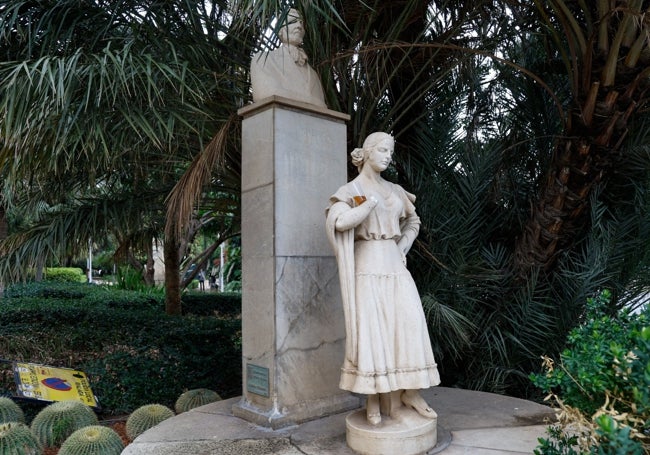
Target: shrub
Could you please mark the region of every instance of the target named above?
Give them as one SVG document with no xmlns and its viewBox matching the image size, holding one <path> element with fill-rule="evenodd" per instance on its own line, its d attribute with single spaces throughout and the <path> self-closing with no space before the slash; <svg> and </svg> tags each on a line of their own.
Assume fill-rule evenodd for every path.
<svg viewBox="0 0 650 455">
<path fill-rule="evenodd" d="M 583 323 L 569 333 L 566 349 L 561 353 L 559 363 L 545 358 L 545 374 L 531 376 L 534 384 L 553 397 L 562 411 L 560 423 L 566 427 L 573 426 L 572 432 L 578 437 L 572 439 L 565 435 L 549 432 L 551 438 L 563 443 L 564 451 L 553 451 L 551 442 L 542 440 L 539 454 L 571 453 L 575 445 L 584 453 L 612 454 L 617 453 L 642 453 L 644 432 L 648 431 L 647 424 L 650 420 L 650 342 L 649 309 L 641 314 L 632 314 L 623 309 L 613 316 L 605 313 L 611 294 L 605 290 L 600 296 L 587 302 L 587 311 Z"/>
<path fill-rule="evenodd" d="M 0 455 L 41 455 L 42 449 L 37 439 L 25 424 L 17 422 L 0 423 Z"/>
<path fill-rule="evenodd" d="M 86 373 L 104 414 L 124 414 L 151 402 L 161 403 L 171 408 L 183 390 L 198 388 L 212 388 L 225 398 L 241 394 L 241 320 L 234 315 L 227 317 L 216 317 L 212 310 L 205 316 L 190 314 L 181 317 L 164 315 L 163 302 L 157 296 L 107 287 L 71 283 L 62 287 L 61 283 L 29 283 L 10 287 L 5 298 L 0 298 L 0 350 L 4 358 L 78 369 Z M 0 364 L 0 394 L 11 392 L 15 387 L 11 368 Z M 239 307 L 238 295 L 228 300 Z"/>
<path fill-rule="evenodd" d="M 43 446 L 48 447 L 58 446 L 77 430 L 84 427 L 97 424 L 98 420 L 96 415 L 90 407 L 78 401 L 69 400 L 49 404 L 39 412 L 31 423 L 31 430 Z"/>
<path fill-rule="evenodd" d="M 154 314 L 147 327 L 141 325 L 138 342 L 110 346 L 95 359 L 91 359 L 83 364 L 84 371 L 89 375 L 93 389 L 100 398 L 101 404 L 115 412 L 126 412 L 153 401 L 172 407 L 181 392 L 189 388 L 214 387 L 228 397 L 241 392 L 241 354 L 239 342 L 240 321 L 192 317 L 178 318 Z"/>
<path fill-rule="evenodd" d="M 15 284 L 5 289 L 3 303 L 10 305 L 28 305 L 38 308 L 42 306 L 42 299 L 76 300 L 80 307 L 93 306 L 105 306 L 109 308 L 138 309 L 155 309 L 164 310 L 164 296 L 155 292 L 143 292 L 118 289 L 113 286 L 102 286 L 96 285 L 90 286 L 85 283 L 61 283 L 45 281 Z M 67 302 L 68 306 L 75 302 Z"/>
<path fill-rule="evenodd" d="M 25 420 L 23 411 L 12 399 L 5 397 L 0 397 L 0 423 L 17 422 L 24 423 Z"/>
<path fill-rule="evenodd" d="M 118 267 L 115 285 L 118 289 L 136 291 L 146 293 L 155 293 L 162 295 L 164 291 L 161 287 L 153 287 L 145 283 L 142 270 L 138 270 L 128 265 Z"/>
<path fill-rule="evenodd" d="M 597 426 L 596 433 L 598 437 L 598 448 L 592 448 L 591 453 L 598 454 L 607 454 L 644 455 L 644 450 L 642 443 L 638 440 L 632 439 L 631 435 L 633 428 L 625 424 L 620 424 L 610 415 L 605 414 L 595 418 Z"/>
<path fill-rule="evenodd" d="M 221 397 L 214 391 L 204 388 L 199 388 L 186 391 L 180 395 L 175 404 L 175 411 L 179 414 L 204 405 L 221 400 Z"/>
<path fill-rule="evenodd" d="M 82 283 L 88 281 L 82 269 L 71 267 L 53 267 L 51 268 L 46 268 L 45 275 L 48 281 L 60 282 Z"/>
<path fill-rule="evenodd" d="M 212 316 L 217 315 L 225 317 L 235 317 L 241 314 L 241 293 L 231 292 L 210 293 L 202 292 L 189 292 L 183 295 L 182 302 L 183 313 L 199 316 Z"/>
<path fill-rule="evenodd" d="M 79 299 L 84 297 L 92 288 L 84 284 L 76 283 L 70 283 L 46 281 L 40 282 L 33 282 L 14 284 L 6 288 L 3 295 L 4 299 L 29 298 L 52 298 Z"/>
<path fill-rule="evenodd" d="M 124 445 L 121 438 L 113 429 L 99 425 L 92 425 L 77 430 L 68 437 L 61 446 L 58 455 L 118 455 L 122 452 Z"/>
<path fill-rule="evenodd" d="M 138 436 L 147 430 L 157 425 L 163 421 L 174 416 L 175 415 L 173 411 L 167 407 L 159 404 L 149 404 L 136 409 L 128 418 L 126 424 L 126 432 L 129 439 L 133 440 Z"/>
<path fill-rule="evenodd" d="M 580 455 L 580 453 L 574 449 L 578 443 L 578 439 L 576 435 L 570 435 L 563 431 L 562 426 L 555 425 L 547 428 L 547 432 L 550 438 L 538 438 L 539 446 L 534 451 L 534 455 Z"/>
</svg>

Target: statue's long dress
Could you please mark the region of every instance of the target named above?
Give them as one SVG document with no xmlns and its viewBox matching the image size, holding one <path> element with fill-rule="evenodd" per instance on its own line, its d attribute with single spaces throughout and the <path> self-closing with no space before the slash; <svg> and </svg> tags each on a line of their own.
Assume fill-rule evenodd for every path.
<svg viewBox="0 0 650 455">
<path fill-rule="evenodd" d="M 414 282 L 404 263 L 397 242 L 404 232 L 411 230 L 414 239 L 420 223 L 413 204 L 415 197 L 397 185 L 391 184 L 391 193 L 384 195 L 373 193 L 379 202 L 368 218 L 353 230 L 342 232 L 335 231 L 334 225 L 340 214 L 354 207 L 353 196 L 357 192 L 349 182 L 339 189 L 331 198 L 327 213 L 327 225 L 328 235 L 336 253 L 346 320 L 346 355 L 342 369 L 339 388 L 361 394 L 385 393 L 401 389 L 424 389 L 439 384 L 440 380 L 433 354 L 420 298 Z"/>
</svg>

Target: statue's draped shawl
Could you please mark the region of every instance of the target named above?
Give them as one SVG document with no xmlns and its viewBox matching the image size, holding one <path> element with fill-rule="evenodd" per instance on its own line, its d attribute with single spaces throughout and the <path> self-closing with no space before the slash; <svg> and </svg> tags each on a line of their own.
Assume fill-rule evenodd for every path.
<svg viewBox="0 0 650 455">
<path fill-rule="evenodd" d="M 337 231 L 335 226 L 337 218 L 345 211 L 350 210 L 350 206 L 342 202 L 337 202 L 336 198 L 332 197 L 330 201 L 332 203 L 326 212 L 326 226 L 328 239 L 335 252 L 339 273 L 339 277 L 344 313 L 346 324 L 346 346 L 345 350 L 347 359 L 354 363 L 356 358 L 357 341 L 356 322 L 355 284 L 354 275 L 354 229 L 350 229 L 342 232 Z"/>
</svg>

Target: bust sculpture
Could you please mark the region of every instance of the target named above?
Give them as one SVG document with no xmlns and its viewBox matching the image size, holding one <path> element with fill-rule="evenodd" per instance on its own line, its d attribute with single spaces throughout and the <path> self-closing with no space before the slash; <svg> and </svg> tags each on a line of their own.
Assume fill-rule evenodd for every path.
<svg viewBox="0 0 650 455">
<path fill-rule="evenodd" d="M 279 36 L 282 45 L 275 50 L 259 52 L 253 56 L 250 70 L 253 100 L 257 102 L 274 95 L 312 104 L 322 107 L 326 107 L 322 88 L 318 75 L 310 66 L 306 55 L 301 46 L 305 32 L 302 17 L 296 9 L 289 9 L 285 22 L 280 29 Z"/>
<path fill-rule="evenodd" d="M 352 162 L 359 170 L 359 176 L 336 191 L 329 201 L 326 224 L 329 240 L 336 253 L 346 324 L 346 347 L 339 385 L 341 389 L 367 395 L 366 416 L 368 425 L 377 426 L 382 422 L 383 398 L 398 401 L 390 405 L 391 413 L 412 409 L 425 418 L 434 419 L 438 416 L 420 395 L 419 390 L 438 385 L 440 381 L 430 342 L 426 321 L 416 286 L 406 267 L 406 256 L 419 231 L 420 221 L 415 211 L 415 196 L 407 192 L 401 186 L 382 179 L 381 174 L 390 164 L 394 148 L 394 139 L 387 133 L 373 133 L 366 138 L 363 147 L 352 152 Z"/>
</svg>

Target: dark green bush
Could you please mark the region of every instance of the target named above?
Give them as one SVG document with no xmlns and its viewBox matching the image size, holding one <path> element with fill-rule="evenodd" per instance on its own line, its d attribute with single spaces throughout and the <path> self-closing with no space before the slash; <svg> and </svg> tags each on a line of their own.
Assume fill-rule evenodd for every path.
<svg viewBox="0 0 650 455">
<path fill-rule="evenodd" d="M 224 321 L 214 318 L 180 318 L 169 317 L 157 319 L 155 326 L 142 330 L 138 342 L 111 346 L 104 354 L 83 364 L 84 371 L 93 379 L 93 389 L 100 398 L 102 406 L 118 412 L 127 412 L 138 406 L 153 402 L 172 407 L 180 394 L 188 388 L 213 388 L 222 395 L 233 396 L 241 392 L 241 352 L 238 347 L 240 326 L 237 320 Z"/>
<path fill-rule="evenodd" d="M 214 293 L 212 292 L 189 292 L 183 295 L 182 302 L 183 314 L 191 314 L 199 316 L 208 316 L 217 315 L 227 317 L 238 316 L 241 312 L 241 293 L 231 292 Z"/>
<path fill-rule="evenodd" d="M 225 398 L 241 393 L 241 323 L 236 316 L 216 317 L 212 311 L 206 311 L 204 316 L 192 314 L 175 317 L 164 314 L 163 303 L 150 295 L 88 285 L 70 285 L 69 294 L 74 298 L 66 299 L 59 285 L 38 283 L 9 288 L 5 297 L 0 299 L 0 351 L 4 358 L 78 369 L 86 372 L 104 413 L 109 414 L 129 412 L 144 404 L 156 402 L 172 407 L 182 391 L 194 388 L 211 388 Z M 6 369 L 0 372 L 0 396 L 13 388 L 13 375 Z"/>
<path fill-rule="evenodd" d="M 38 298 L 60 298 L 77 299 L 82 298 L 88 293 L 91 288 L 90 286 L 78 283 L 69 283 L 46 281 L 40 282 L 32 282 L 16 284 L 9 287 L 4 291 L 3 298 L 10 298 L 33 297 Z"/>
<path fill-rule="evenodd" d="M 581 453 L 608 454 L 626 454 L 643 453 L 642 436 L 650 431 L 650 310 L 637 314 L 623 310 L 612 316 L 605 313 L 611 294 L 605 290 L 598 298 L 588 300 L 586 315 L 582 324 L 570 332 L 565 349 L 556 363 L 547 358 L 545 374 L 531 375 L 532 382 L 546 393 L 556 397 L 568 420 L 562 424 L 577 423 L 583 428 L 583 434 L 575 440 L 561 435 L 558 429 L 554 433 L 550 432 L 551 438 L 561 443 L 557 446 L 551 442 L 542 440 L 542 445 L 536 453 L 547 455 L 554 454 L 571 454 L 574 446 L 580 446 Z M 644 449 L 650 451 L 650 445 Z M 564 451 L 558 450 L 561 445 Z M 594 440 L 599 442 L 593 445 Z"/>
<path fill-rule="evenodd" d="M 83 306 L 94 306 L 101 305 L 111 308 L 134 309 L 151 308 L 164 310 L 164 296 L 154 292 L 142 292 L 118 289 L 111 286 L 92 285 L 85 283 L 63 283 L 44 281 L 42 282 L 33 282 L 13 285 L 4 291 L 4 299 L 0 300 L 0 305 L 24 305 L 27 300 L 18 302 L 14 299 L 23 298 L 33 298 L 33 302 L 38 308 L 41 299 L 53 299 L 76 300 Z"/>
<path fill-rule="evenodd" d="M 581 455 L 575 448 L 578 446 L 578 439 L 576 435 L 569 435 L 564 432 L 561 426 L 555 425 L 547 428 L 547 432 L 550 438 L 538 438 L 539 446 L 534 451 L 534 455 Z"/>
</svg>

